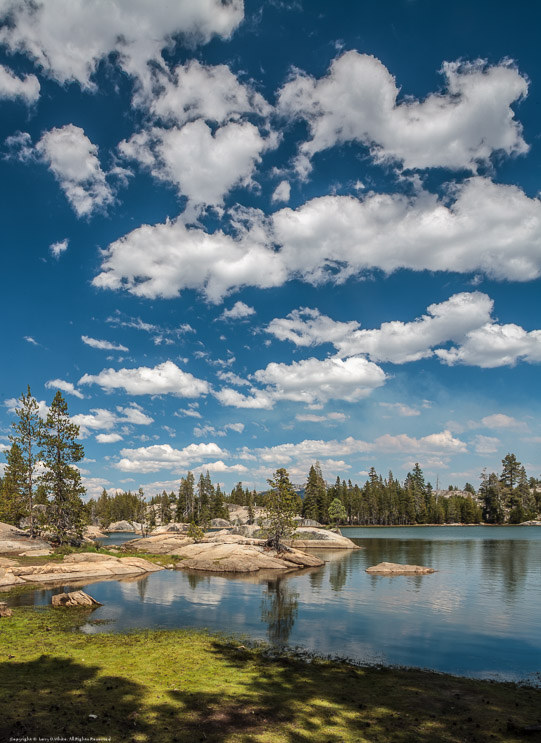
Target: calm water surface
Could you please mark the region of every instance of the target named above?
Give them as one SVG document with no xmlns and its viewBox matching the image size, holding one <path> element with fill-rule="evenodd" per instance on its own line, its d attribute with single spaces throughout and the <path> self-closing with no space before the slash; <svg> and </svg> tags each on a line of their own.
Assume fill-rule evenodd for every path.
<svg viewBox="0 0 541 743">
<path fill-rule="evenodd" d="M 318 653 L 350 657 L 360 661 L 423 667 L 446 672 L 481 677 L 540 680 L 541 664 L 541 527 L 391 527 L 343 529 L 343 533 L 364 548 L 356 551 L 312 551 L 327 561 L 324 567 L 278 576 L 272 572 L 244 577 L 225 577 L 185 571 L 163 571 L 132 581 L 111 581 L 88 584 L 88 592 L 103 604 L 83 628 L 88 633 L 144 628 L 204 627 L 214 630 L 243 634 L 279 645 L 299 646 Z M 412 563 L 434 567 L 439 573 L 423 576 L 370 576 L 364 569 L 382 561 Z M 63 591 L 65 587 L 20 596 L 11 603 L 48 605 L 52 593 Z"/>
</svg>

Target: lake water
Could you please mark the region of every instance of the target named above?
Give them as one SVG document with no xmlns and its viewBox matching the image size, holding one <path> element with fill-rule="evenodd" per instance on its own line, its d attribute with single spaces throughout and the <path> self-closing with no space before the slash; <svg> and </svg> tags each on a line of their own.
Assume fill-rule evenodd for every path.
<svg viewBox="0 0 541 743">
<path fill-rule="evenodd" d="M 87 591 L 105 605 L 95 611 L 83 630 L 89 633 L 145 628 L 205 627 L 214 631 L 242 634 L 278 645 L 298 646 L 317 653 L 348 657 L 358 661 L 422 667 L 476 677 L 541 681 L 541 527 L 388 527 L 343 529 L 343 533 L 364 548 L 356 551 L 312 551 L 327 561 L 325 566 L 280 576 L 272 572 L 241 577 L 229 577 L 182 571 L 163 571 L 132 581 L 111 581 L 88 584 Z M 383 561 L 426 565 L 439 572 L 423 576 L 377 576 L 366 574 L 365 568 Z M 12 605 L 49 604 L 52 594 L 63 589 L 39 590 L 12 600 Z"/>
</svg>

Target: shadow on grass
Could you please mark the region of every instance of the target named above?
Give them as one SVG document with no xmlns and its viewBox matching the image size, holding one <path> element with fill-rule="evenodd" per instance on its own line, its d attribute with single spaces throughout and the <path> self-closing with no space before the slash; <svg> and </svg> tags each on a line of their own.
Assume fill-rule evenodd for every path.
<svg viewBox="0 0 541 743">
<path fill-rule="evenodd" d="M 147 699 L 148 687 L 120 676 L 106 676 L 99 665 L 84 665 L 84 649 L 79 660 L 45 656 L 23 664 L 12 660 L 0 665 L 0 741 L 29 736 L 69 739 L 70 735 L 86 738 L 107 737 L 114 743 L 176 743 L 243 741 L 247 743 L 283 741 L 289 743 L 364 741 L 371 743 L 446 743 L 498 741 L 508 743 L 524 738 L 509 731 L 507 722 L 512 709 L 514 725 L 523 726 L 532 722 L 532 710 L 539 709 L 540 691 L 479 682 L 427 673 L 389 669 L 366 669 L 317 661 L 307 663 L 291 657 L 272 660 L 247 649 L 216 640 L 206 652 L 209 665 L 216 670 L 215 689 L 209 690 L 196 679 L 187 684 L 178 679 L 178 688 L 165 689 L 163 703 L 152 703 Z"/>
</svg>

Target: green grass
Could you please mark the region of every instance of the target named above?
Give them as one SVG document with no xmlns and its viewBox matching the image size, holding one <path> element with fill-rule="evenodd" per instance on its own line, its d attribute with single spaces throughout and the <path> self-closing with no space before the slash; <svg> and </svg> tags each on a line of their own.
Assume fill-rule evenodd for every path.
<svg viewBox="0 0 541 743">
<path fill-rule="evenodd" d="M 536 723 L 541 716 L 541 689 L 465 679 L 414 670 L 364 668 L 314 659 L 309 663 L 294 657 L 269 658 L 262 648 L 248 649 L 236 642 L 194 630 L 85 635 L 76 629 L 93 617 L 85 610 L 16 608 L 12 618 L 0 619 L 0 740 L 26 736 L 90 737 L 109 736 L 112 742 L 162 743 L 203 741 L 261 743 L 336 743 L 354 741 L 374 743 L 460 743 L 467 741 L 514 743 L 523 740 L 522 728 Z"/>
</svg>

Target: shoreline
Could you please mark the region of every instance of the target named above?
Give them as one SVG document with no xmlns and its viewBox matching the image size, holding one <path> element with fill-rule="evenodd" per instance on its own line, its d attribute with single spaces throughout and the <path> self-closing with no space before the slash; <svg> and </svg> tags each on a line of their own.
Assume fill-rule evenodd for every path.
<svg viewBox="0 0 541 743">
<path fill-rule="evenodd" d="M 247 647 L 241 640 L 195 629 L 140 631 L 114 634 L 85 634 L 78 629 L 93 619 L 87 610 L 40 608 L 15 608 L 13 617 L 0 619 L 0 655 L 3 661 L 0 679 L 0 695 L 6 712 L 0 724 L 0 737 L 35 735 L 110 736 L 111 742 L 138 741 L 152 743 L 200 740 L 208 741 L 278 743 L 294 740 L 326 741 L 331 740 L 401 743 L 414 740 L 419 743 L 495 740 L 504 743 L 520 741 L 528 728 L 540 723 L 541 688 L 526 684 L 475 679 L 412 668 L 356 665 L 346 661 L 294 654 L 286 648 L 280 653 L 266 645 Z"/>
</svg>

